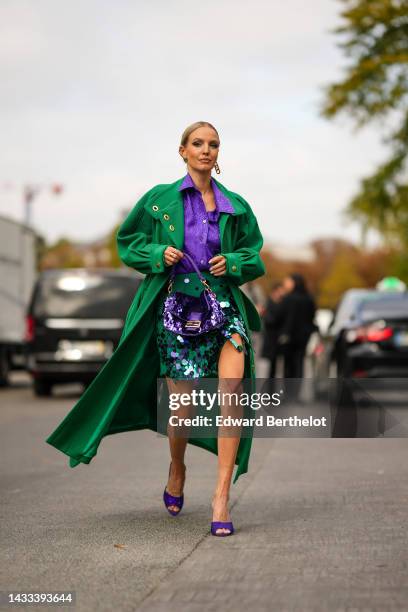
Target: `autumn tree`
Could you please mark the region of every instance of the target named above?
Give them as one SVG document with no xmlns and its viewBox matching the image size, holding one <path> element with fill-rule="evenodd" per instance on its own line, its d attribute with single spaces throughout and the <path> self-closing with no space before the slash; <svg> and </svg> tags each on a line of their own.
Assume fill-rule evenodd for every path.
<svg viewBox="0 0 408 612">
<path fill-rule="evenodd" d="M 325 308 L 334 308 L 345 291 L 351 288 L 365 287 L 365 282 L 356 270 L 355 260 L 350 252 L 343 251 L 338 254 L 328 275 L 321 282 L 319 294 L 319 306 Z"/>
<path fill-rule="evenodd" d="M 123 264 L 119 257 L 117 246 L 116 238 L 117 232 L 120 226 L 118 223 L 111 231 L 108 236 L 107 241 L 107 248 L 109 249 L 111 260 L 111 266 L 114 268 L 120 268 Z"/>
<path fill-rule="evenodd" d="M 48 247 L 43 254 L 40 265 L 40 269 L 43 270 L 50 268 L 75 268 L 84 266 L 83 258 L 79 255 L 73 243 L 67 238 L 61 238 L 53 245 Z"/>
<path fill-rule="evenodd" d="M 406 250 L 408 246 L 408 165 L 407 161 L 408 145 L 408 0 L 339 0 L 344 6 L 341 16 L 344 23 L 333 31 L 340 38 L 338 45 L 350 60 L 343 79 L 326 87 L 321 112 L 326 118 L 332 118 L 343 112 L 349 114 L 358 129 L 373 121 L 379 121 L 387 129 L 383 139 L 389 150 L 389 156 L 372 173 L 361 180 L 359 190 L 348 205 L 347 213 L 351 218 L 360 222 L 365 230 L 373 228 L 380 232 L 389 244 L 400 245 Z"/>
</svg>

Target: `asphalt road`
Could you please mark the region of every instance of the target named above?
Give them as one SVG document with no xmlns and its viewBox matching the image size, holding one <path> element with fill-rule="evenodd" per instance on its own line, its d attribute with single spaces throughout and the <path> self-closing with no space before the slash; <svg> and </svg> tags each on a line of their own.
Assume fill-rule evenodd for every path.
<svg viewBox="0 0 408 612">
<path fill-rule="evenodd" d="M 0 392 L 1 443 L 2 539 L 1 590 L 33 592 L 76 591 L 76 610 L 211 611 L 375 611 L 408 610 L 408 477 L 408 444 L 405 438 L 346 439 L 254 439 L 249 472 L 231 487 L 232 516 L 237 533 L 229 538 L 216 538 L 210 535 L 211 501 L 217 457 L 195 447 L 188 447 L 185 505 L 179 517 L 168 516 L 161 499 L 169 462 L 167 439 L 150 431 L 130 432 L 105 437 L 93 462 L 71 469 L 67 458 L 44 441 L 75 402 L 79 393 L 71 388 L 57 390 L 58 395 L 48 399 L 35 399 L 23 377 L 15 387 Z"/>
</svg>

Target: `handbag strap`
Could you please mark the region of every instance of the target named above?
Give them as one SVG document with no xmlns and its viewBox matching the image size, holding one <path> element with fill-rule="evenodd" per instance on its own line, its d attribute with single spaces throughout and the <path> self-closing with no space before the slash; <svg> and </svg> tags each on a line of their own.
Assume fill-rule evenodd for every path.
<svg viewBox="0 0 408 612">
<path fill-rule="evenodd" d="M 198 267 L 193 259 L 188 253 L 184 252 L 184 256 L 188 258 L 198 276 L 201 281 L 205 281 L 206 279 L 205 278 L 200 271 Z M 175 267 L 173 264 L 170 276 L 171 279 L 174 279 L 175 275 Z"/>
</svg>

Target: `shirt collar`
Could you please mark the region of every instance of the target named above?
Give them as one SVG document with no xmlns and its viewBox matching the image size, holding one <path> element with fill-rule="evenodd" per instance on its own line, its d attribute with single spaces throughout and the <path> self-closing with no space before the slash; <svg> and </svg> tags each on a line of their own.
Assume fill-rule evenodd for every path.
<svg viewBox="0 0 408 612">
<path fill-rule="evenodd" d="M 178 189 L 180 191 L 181 191 L 188 188 L 196 188 L 194 183 L 189 173 L 187 173 Z"/>
<path fill-rule="evenodd" d="M 211 184 L 213 189 L 216 207 L 216 211 L 209 211 L 215 213 L 217 212 L 234 213 L 235 211 L 230 201 L 221 191 L 216 184 L 213 178 L 211 176 Z M 184 178 L 181 184 L 178 189 L 181 191 L 188 188 L 192 188 L 199 191 L 196 187 L 189 173 L 184 177 Z"/>
</svg>

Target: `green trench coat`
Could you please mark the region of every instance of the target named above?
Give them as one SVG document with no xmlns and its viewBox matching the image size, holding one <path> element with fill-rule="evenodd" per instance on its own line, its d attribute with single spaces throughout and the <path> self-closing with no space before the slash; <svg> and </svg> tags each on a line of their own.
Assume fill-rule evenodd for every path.
<svg viewBox="0 0 408 612">
<path fill-rule="evenodd" d="M 146 275 L 139 287 L 128 312 L 120 342 L 113 354 L 74 406 L 46 441 L 70 457 L 69 466 L 74 467 L 81 463 L 88 464 L 96 454 L 102 438 L 110 434 L 147 428 L 157 432 L 157 378 L 159 374 L 159 360 L 154 323 L 156 300 L 167 283 L 171 268 L 164 265 L 163 254 L 167 246 L 172 245 L 182 250 L 184 245 L 184 211 L 182 195 L 178 190 L 183 178 L 173 183 L 158 185 L 149 190 L 136 204 L 119 229 L 117 239 L 119 254 L 124 263 Z M 220 213 L 219 226 L 220 230 L 221 254 L 226 258 L 227 270 L 223 278 L 228 282 L 247 329 L 259 331 L 261 323 L 258 312 L 249 298 L 239 289 L 239 285 L 263 275 L 266 270 L 260 256 L 263 240 L 255 217 L 248 203 L 239 195 L 227 189 L 216 180 L 219 188 L 230 200 L 236 213 Z M 237 468 L 233 483 L 243 473 L 247 472 L 252 438 L 241 438 L 236 459 Z M 190 443 L 217 454 L 217 438 L 189 438 Z M 245 358 L 244 378 L 255 379 L 254 353 L 251 346 Z"/>
</svg>

